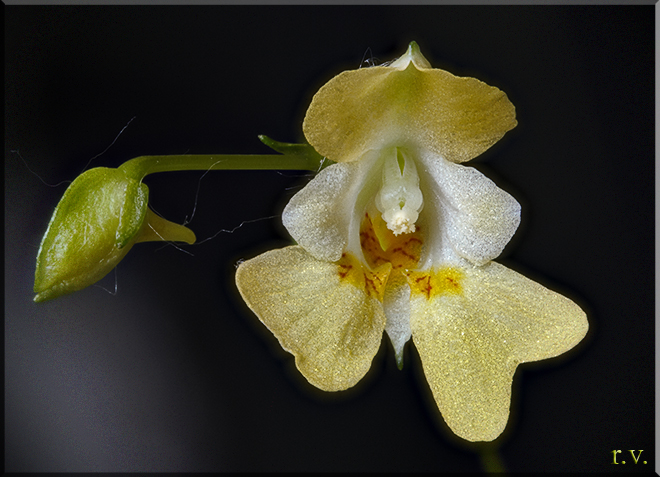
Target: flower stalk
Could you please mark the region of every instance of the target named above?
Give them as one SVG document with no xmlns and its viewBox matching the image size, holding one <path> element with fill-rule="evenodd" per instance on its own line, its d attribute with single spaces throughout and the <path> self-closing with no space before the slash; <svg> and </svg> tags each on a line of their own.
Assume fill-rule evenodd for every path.
<svg viewBox="0 0 660 477">
<path fill-rule="evenodd" d="M 311 146 L 302 144 L 286 144 L 273 141 L 274 144 L 289 146 L 281 149 L 286 153 L 278 155 L 271 154 L 263 155 L 223 155 L 219 154 L 199 155 L 151 155 L 134 158 L 122 164 L 119 168 L 132 177 L 140 180 L 150 173 L 201 170 L 207 171 L 216 170 L 302 170 L 319 171 L 324 163 L 324 157 L 315 152 Z"/>
<path fill-rule="evenodd" d="M 261 135 L 261 141 L 282 154 L 276 155 L 172 155 L 142 156 L 129 160 L 116 169 L 100 167 L 88 170 L 76 178 L 68 188 L 53 214 L 38 253 L 34 287 L 35 302 L 42 302 L 85 288 L 101 279 L 113 269 L 136 243 L 150 241 L 168 241 L 192 244 L 196 241 L 194 233 L 186 227 L 161 218 L 148 208 L 148 188 L 142 181 L 146 175 L 159 172 L 195 170 L 320 170 L 325 160 L 308 144 L 284 144 Z"/>
</svg>

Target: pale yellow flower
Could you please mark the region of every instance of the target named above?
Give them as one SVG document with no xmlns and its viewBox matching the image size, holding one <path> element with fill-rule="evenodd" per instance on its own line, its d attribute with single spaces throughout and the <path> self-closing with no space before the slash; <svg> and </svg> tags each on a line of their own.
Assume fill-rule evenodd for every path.
<svg viewBox="0 0 660 477">
<path fill-rule="evenodd" d="M 461 78 L 431 67 L 413 42 L 404 56 L 389 65 L 343 72 L 323 86 L 313 99 L 302 126 L 308 141 L 319 153 L 338 163 L 326 168 L 289 201 L 282 220 L 298 245 L 268 252 L 242 263 L 237 269 L 237 286 L 248 305 L 295 358 L 297 367 L 310 383 L 326 391 L 342 391 L 356 384 L 367 373 L 385 330 L 390 338 L 400 367 L 404 345 L 412 336 L 435 400 L 447 424 L 458 436 L 471 441 L 492 441 L 504 430 L 509 414 L 512 378 L 519 363 L 554 357 L 572 348 L 585 336 L 588 326 L 584 312 L 570 300 L 491 260 L 499 255 L 520 224 L 520 207 L 516 200 L 475 169 L 459 165 L 482 153 L 516 125 L 514 107 L 503 92 L 472 78 Z"/>
</svg>

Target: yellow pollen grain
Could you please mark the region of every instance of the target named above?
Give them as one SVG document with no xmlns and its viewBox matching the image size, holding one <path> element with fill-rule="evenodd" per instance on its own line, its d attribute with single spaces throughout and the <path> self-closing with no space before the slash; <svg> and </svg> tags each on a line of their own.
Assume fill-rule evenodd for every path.
<svg viewBox="0 0 660 477">
<path fill-rule="evenodd" d="M 463 290 L 462 286 L 463 274 L 459 269 L 451 267 L 440 267 L 442 268 L 433 269 L 429 271 L 409 271 L 405 272 L 412 294 L 420 294 L 429 299 L 433 298 L 439 295 L 456 294 L 462 294 Z"/>
</svg>

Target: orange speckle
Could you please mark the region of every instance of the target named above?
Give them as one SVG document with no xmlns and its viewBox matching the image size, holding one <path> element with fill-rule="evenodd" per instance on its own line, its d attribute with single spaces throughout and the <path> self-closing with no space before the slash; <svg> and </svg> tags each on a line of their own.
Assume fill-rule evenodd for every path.
<svg viewBox="0 0 660 477">
<path fill-rule="evenodd" d="M 344 253 L 337 264 L 337 272 L 340 279 L 345 282 L 365 291 L 368 296 L 374 297 L 381 301 L 383 300 L 385 288 L 391 268 L 390 263 L 385 263 L 371 270 L 363 266 L 357 258 L 350 254 Z"/>
<path fill-rule="evenodd" d="M 395 236 L 387 227 L 379 213 L 370 210 L 365 215 L 360 228 L 360 243 L 366 262 L 366 266 L 350 254 L 344 253 L 338 264 L 337 272 L 341 280 L 365 290 L 368 295 L 377 298 L 382 301 L 386 286 L 402 284 L 406 282 L 405 270 L 417 268 L 423 243 L 423 236 L 419 227 L 414 233 Z M 432 287 L 428 283 L 429 296 L 432 292 Z"/>
<path fill-rule="evenodd" d="M 405 283 L 405 278 L 401 271 L 405 269 L 416 268 L 419 261 L 423 239 L 419 226 L 413 234 L 403 234 L 396 236 L 389 230 L 378 212 L 370 211 L 365 214 L 365 218 L 362 223 L 360 233 L 362 250 L 368 265 L 372 268 L 387 263 L 391 263 L 393 271 L 388 278 L 390 284 Z"/>
</svg>

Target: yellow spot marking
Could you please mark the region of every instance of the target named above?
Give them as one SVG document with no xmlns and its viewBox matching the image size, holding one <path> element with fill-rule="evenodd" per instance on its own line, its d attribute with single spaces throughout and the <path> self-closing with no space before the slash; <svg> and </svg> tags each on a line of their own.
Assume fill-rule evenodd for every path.
<svg viewBox="0 0 660 477">
<path fill-rule="evenodd" d="M 429 299 L 445 294 L 462 294 L 462 284 L 463 274 L 459 269 L 451 267 L 442 267 L 437 269 L 433 269 L 429 271 L 409 271 L 405 272 L 412 294 L 420 294 Z"/>
<path fill-rule="evenodd" d="M 358 259 L 349 253 L 343 253 L 341 258 L 337 263 L 337 272 L 340 279 L 364 291 L 368 296 L 376 298 L 382 302 L 386 285 L 392 266 L 388 263 L 384 263 L 372 270 L 370 270 L 363 266 Z"/>
</svg>

